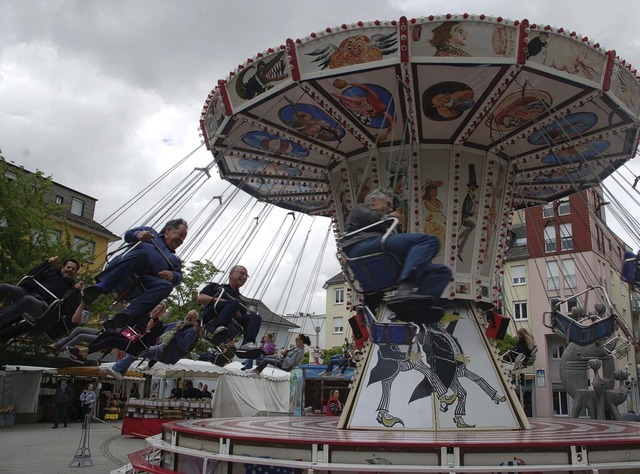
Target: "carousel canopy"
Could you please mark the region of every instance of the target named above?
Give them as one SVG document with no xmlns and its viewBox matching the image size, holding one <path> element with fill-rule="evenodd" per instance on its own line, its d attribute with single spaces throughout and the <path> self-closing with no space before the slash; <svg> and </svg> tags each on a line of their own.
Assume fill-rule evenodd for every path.
<svg viewBox="0 0 640 474">
<path fill-rule="evenodd" d="M 599 183 L 636 153 L 640 107 L 640 86 L 635 69 L 590 39 L 571 31 L 530 22 L 465 14 L 345 24 L 309 35 L 255 55 L 237 68 L 208 95 L 201 117 L 201 129 L 223 177 L 260 199 L 291 210 L 343 219 L 345 212 L 369 190 L 377 186 L 395 188 L 402 182 L 414 213 L 428 186 L 480 186 L 485 193 L 497 193 L 512 209 L 549 201 Z"/>
</svg>

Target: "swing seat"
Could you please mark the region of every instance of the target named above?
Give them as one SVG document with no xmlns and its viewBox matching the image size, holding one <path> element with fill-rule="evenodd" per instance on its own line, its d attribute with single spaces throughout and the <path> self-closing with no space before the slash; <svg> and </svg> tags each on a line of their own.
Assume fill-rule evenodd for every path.
<svg viewBox="0 0 640 474">
<path fill-rule="evenodd" d="M 581 346 L 586 346 L 601 340 L 609 338 L 613 334 L 617 328 L 617 323 L 614 317 L 608 316 L 585 324 L 585 320 L 578 321 L 557 310 L 544 315 L 550 314 L 551 318 L 550 324 L 544 324 L 549 327 L 559 334 L 565 337 L 567 343 L 574 343 Z M 587 321 L 592 321 L 588 317 Z"/>
<path fill-rule="evenodd" d="M 381 240 L 380 250 L 371 254 L 355 257 L 349 257 L 342 250 L 337 253 L 338 259 L 345 262 L 347 266 L 345 274 L 351 285 L 364 295 L 372 295 L 395 289 L 402 267 L 402 262 L 394 255 L 386 251 L 385 243 L 388 236 L 395 232 L 398 222 L 398 218 L 387 218 L 378 222 L 362 228 L 343 236 L 341 240 L 369 231 L 376 227 L 391 222 Z"/>
<path fill-rule="evenodd" d="M 627 251 L 624 254 L 622 270 L 621 275 L 622 280 L 631 285 L 636 289 L 640 289 L 640 254 L 634 254 L 633 252 Z"/>
<path fill-rule="evenodd" d="M 383 345 L 409 345 L 415 342 L 416 335 L 419 333 L 419 326 L 411 322 L 383 322 L 377 321 L 371 312 L 368 307 L 358 307 L 357 311 L 363 313 L 366 318 L 371 340 L 374 344 Z"/>
</svg>

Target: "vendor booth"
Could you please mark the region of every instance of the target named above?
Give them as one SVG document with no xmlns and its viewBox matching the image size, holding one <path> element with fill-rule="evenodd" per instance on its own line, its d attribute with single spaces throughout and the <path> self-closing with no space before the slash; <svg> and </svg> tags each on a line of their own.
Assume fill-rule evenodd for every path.
<svg viewBox="0 0 640 474">
<path fill-rule="evenodd" d="M 121 430 L 121 434 L 144 438 L 161 433 L 163 423 L 178 419 L 209 418 L 213 417 L 250 416 L 266 412 L 289 412 L 289 373 L 278 369 L 265 369 L 262 377 L 256 378 L 248 375 L 241 371 L 242 363 L 233 363 L 222 367 L 206 362 L 182 359 L 174 365 L 168 365 L 159 363 L 141 373 L 151 377 L 152 388 L 150 397 L 143 399 L 129 399 Z M 183 382 L 190 379 L 196 386 L 204 380 L 213 390 L 212 399 L 182 399 L 170 398 L 166 394 L 158 398 L 157 393 L 168 394 L 167 387 L 175 385 L 180 378 Z"/>
</svg>

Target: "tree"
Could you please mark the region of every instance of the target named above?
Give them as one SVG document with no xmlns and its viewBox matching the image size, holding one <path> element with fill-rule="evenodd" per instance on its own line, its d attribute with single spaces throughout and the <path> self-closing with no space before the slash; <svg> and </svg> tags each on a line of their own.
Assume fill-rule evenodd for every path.
<svg viewBox="0 0 640 474">
<path fill-rule="evenodd" d="M 202 285 L 210 282 L 219 271 L 213 263 L 208 260 L 202 261 L 197 260 L 188 263 L 182 271 L 183 277 L 181 285 L 177 286 L 166 301 L 168 312 L 172 315 L 171 320 L 183 318 L 190 309 L 200 309 L 196 302 L 197 295 Z"/>
<path fill-rule="evenodd" d="M 73 257 L 82 262 L 89 257 L 85 250 L 74 248 L 73 239 L 66 224 L 65 209 L 61 206 L 47 202 L 46 195 L 52 184 L 51 179 L 40 172 L 30 173 L 23 168 L 10 166 L 0 155 L 0 282 L 17 282 L 32 268 L 51 256 L 58 256 L 60 262 L 69 257 Z M 60 225 L 62 230 L 57 238 Z"/>
</svg>

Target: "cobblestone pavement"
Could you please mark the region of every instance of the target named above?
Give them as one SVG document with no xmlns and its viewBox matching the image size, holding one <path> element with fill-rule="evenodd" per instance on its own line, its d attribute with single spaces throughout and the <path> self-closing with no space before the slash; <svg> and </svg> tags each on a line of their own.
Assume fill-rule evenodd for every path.
<svg viewBox="0 0 640 474">
<path fill-rule="evenodd" d="M 82 424 L 78 422 L 70 423 L 67 428 L 52 429 L 50 422 L 22 424 L 0 428 L 0 473 L 39 473 L 43 474 L 92 473 L 108 473 L 128 463 L 127 454 L 140 450 L 145 446 L 144 440 L 120 435 L 121 423 L 107 423 L 95 422 L 91 424 L 87 439 L 93 467 L 69 467 L 82 444 Z"/>
</svg>

